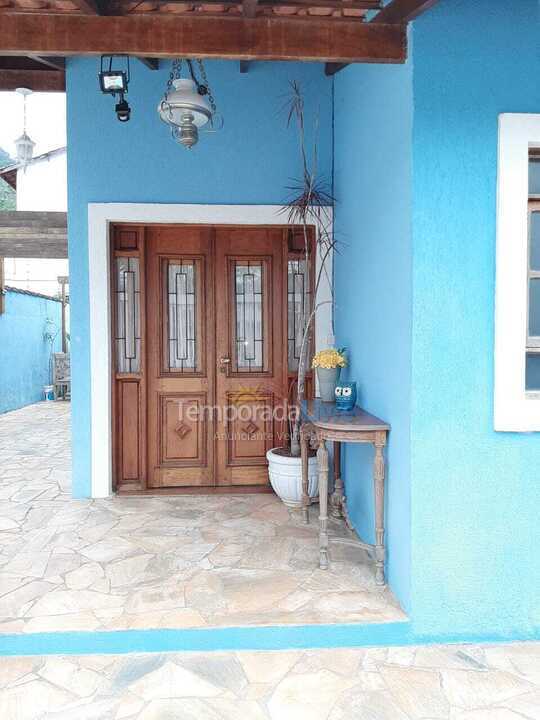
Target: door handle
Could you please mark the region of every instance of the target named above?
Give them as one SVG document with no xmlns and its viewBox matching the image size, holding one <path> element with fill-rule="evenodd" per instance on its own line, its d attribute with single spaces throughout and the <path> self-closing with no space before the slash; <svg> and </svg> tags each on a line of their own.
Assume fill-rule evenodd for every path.
<svg viewBox="0 0 540 720">
<path fill-rule="evenodd" d="M 220 363 L 220 371 L 223 373 L 227 373 L 228 367 L 231 363 L 231 359 L 227 357 L 221 357 L 219 361 Z"/>
</svg>

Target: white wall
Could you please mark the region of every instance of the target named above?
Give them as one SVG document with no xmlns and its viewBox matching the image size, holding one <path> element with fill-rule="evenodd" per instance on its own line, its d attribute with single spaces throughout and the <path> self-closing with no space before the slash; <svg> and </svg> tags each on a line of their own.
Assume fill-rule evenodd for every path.
<svg viewBox="0 0 540 720">
<path fill-rule="evenodd" d="M 17 172 L 17 211 L 67 211 L 67 174 L 66 151 L 34 162 Z"/>
</svg>

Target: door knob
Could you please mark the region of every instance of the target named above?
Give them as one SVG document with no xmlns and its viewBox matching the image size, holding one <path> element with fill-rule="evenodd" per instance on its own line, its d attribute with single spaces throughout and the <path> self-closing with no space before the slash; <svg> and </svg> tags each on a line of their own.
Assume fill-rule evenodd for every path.
<svg viewBox="0 0 540 720">
<path fill-rule="evenodd" d="M 220 363 L 220 371 L 226 374 L 228 366 L 231 362 L 231 359 L 227 357 L 221 357 L 219 361 Z"/>
</svg>

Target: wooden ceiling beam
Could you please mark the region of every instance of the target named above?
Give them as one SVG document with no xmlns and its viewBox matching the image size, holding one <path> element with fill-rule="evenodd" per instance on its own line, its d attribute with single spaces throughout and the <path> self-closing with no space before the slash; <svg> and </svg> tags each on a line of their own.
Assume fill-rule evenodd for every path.
<svg viewBox="0 0 540 720">
<path fill-rule="evenodd" d="M 20 258 L 67 258 L 67 220 L 66 213 L 60 212 L 32 212 L 10 211 L 8 212 L 0 212 L 0 256 Z"/>
<path fill-rule="evenodd" d="M 61 57 L 41 57 L 37 55 L 29 55 L 28 57 L 32 60 L 54 70 L 65 72 L 65 58 Z"/>
<path fill-rule="evenodd" d="M 341 70 L 346 67 L 347 67 L 348 63 L 325 63 L 325 75 L 329 77 L 334 75 Z"/>
<path fill-rule="evenodd" d="M 258 0 L 258 5 L 266 7 L 276 6 L 313 7 L 320 7 L 342 9 L 349 9 L 370 10 L 375 11 L 381 9 L 381 0 L 283 0 Z M 107 15 L 123 15 L 129 7 L 129 3 L 133 0 L 113 0 L 107 7 Z M 192 5 L 196 6 L 201 5 L 211 5 L 215 4 L 227 7 L 243 5 L 245 0 L 195 0 Z M 185 4 L 185 0 L 154 0 L 162 5 L 174 6 L 175 3 L 181 4 Z"/>
<path fill-rule="evenodd" d="M 138 57 L 137 59 L 150 70 L 158 70 L 159 68 L 159 59 L 157 58 L 145 57 Z"/>
<path fill-rule="evenodd" d="M 391 0 L 378 14 L 371 19 L 371 23 L 405 24 L 411 21 L 430 8 L 438 1 L 436 0 Z M 350 63 L 326 63 L 325 68 L 325 75 L 332 76 L 347 66 Z"/>
<path fill-rule="evenodd" d="M 406 60 L 407 44 L 405 27 L 396 25 L 362 23 L 356 19 L 321 18 L 310 20 L 308 32 L 305 23 L 299 19 L 276 17 L 260 17 L 256 18 L 230 17 L 180 16 L 164 14 L 116 16 L 87 16 L 83 24 L 78 15 L 3 13 L 0 40 L 0 54 L 11 55 L 67 56 L 72 55 L 128 54 L 140 57 L 174 57 L 179 56 L 244 60 L 289 60 L 346 62 L 402 63 Z"/>
<path fill-rule="evenodd" d="M 71 0 L 76 6 L 83 14 L 94 15 L 101 15 L 101 9 L 96 0 Z"/>
<path fill-rule="evenodd" d="M 379 13 L 372 18 L 370 22 L 375 23 L 396 23 L 403 24 L 413 20 L 421 14 L 436 4 L 437 0 L 391 0 Z"/>
<path fill-rule="evenodd" d="M 65 92 L 65 73 L 54 70 L 1 69 L 0 70 L 0 91 L 12 91 L 20 87 L 25 87 L 37 92 Z"/>
</svg>

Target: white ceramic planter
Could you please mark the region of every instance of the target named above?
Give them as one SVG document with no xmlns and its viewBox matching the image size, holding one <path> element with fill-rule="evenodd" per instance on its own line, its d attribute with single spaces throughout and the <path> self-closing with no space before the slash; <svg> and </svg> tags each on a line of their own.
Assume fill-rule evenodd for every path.
<svg viewBox="0 0 540 720">
<path fill-rule="evenodd" d="M 272 487 L 276 493 L 287 506 L 294 507 L 300 507 L 302 503 L 302 471 L 301 458 L 282 455 L 275 453 L 278 448 L 267 451 L 266 457 L 269 463 L 269 476 Z M 318 468 L 316 456 L 311 456 L 308 462 L 308 491 L 310 498 L 316 498 L 318 494 Z"/>
</svg>

